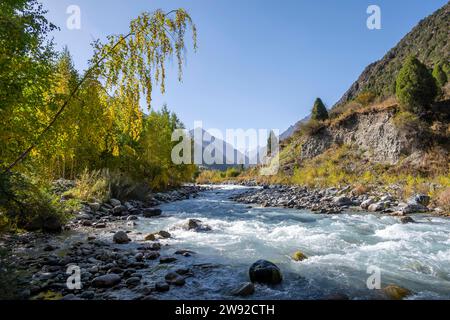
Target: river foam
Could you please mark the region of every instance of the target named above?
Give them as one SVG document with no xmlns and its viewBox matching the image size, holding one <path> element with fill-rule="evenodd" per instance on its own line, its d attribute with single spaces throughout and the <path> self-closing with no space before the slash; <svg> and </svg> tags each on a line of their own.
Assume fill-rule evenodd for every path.
<svg viewBox="0 0 450 320">
<path fill-rule="evenodd" d="M 248 281 L 248 266 L 258 259 L 267 259 L 279 265 L 284 275 L 283 285 L 273 288 L 258 286 L 253 299 L 318 299 L 337 293 L 343 293 L 354 299 L 383 298 L 381 290 L 369 290 L 366 285 L 368 266 L 380 267 L 382 286 L 393 283 L 408 288 L 414 292 L 412 299 L 450 299 L 450 219 L 415 215 L 416 224 L 400 224 L 398 218 L 365 213 L 332 215 L 319 215 L 303 210 L 264 208 L 253 208 L 230 201 L 229 197 L 246 189 L 242 187 L 224 186 L 202 193 L 198 198 L 162 205 L 163 217 L 155 219 L 142 219 L 138 226 L 140 232 L 154 232 L 160 230 L 169 230 L 173 237 L 166 241 L 170 248 L 185 248 L 197 252 L 194 256 L 182 262 L 191 268 L 205 263 L 219 265 L 211 269 L 200 268 L 184 288 L 173 292 L 166 298 L 204 298 L 215 299 L 230 298 L 229 293 L 231 288 L 241 282 Z M 199 219 L 213 230 L 207 232 L 186 231 L 179 226 L 192 218 Z M 301 262 L 294 262 L 289 256 L 299 249 L 310 258 Z"/>
</svg>

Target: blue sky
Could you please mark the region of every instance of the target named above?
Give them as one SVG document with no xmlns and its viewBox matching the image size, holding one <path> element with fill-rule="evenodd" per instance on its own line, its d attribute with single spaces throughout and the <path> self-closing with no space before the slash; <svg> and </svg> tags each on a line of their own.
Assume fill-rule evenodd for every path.
<svg viewBox="0 0 450 320">
<path fill-rule="evenodd" d="M 235 128 L 278 129 L 282 132 L 293 123 L 309 114 L 310 109 L 316 97 L 321 97 L 328 106 L 332 106 L 357 78 L 368 64 L 380 58 L 422 19 L 444 5 L 448 0 L 318 0 L 314 1 L 298 0 L 287 1 L 263 0 L 108 0 L 43 0 L 44 6 L 49 10 L 48 18 L 62 29 L 54 34 L 58 49 L 67 44 L 73 56 L 77 69 L 84 70 L 92 53 L 90 43 L 95 39 L 104 39 L 107 34 L 127 33 L 129 21 L 143 11 L 151 11 L 158 8 L 168 11 L 172 9 L 182 7 L 188 10 L 197 26 L 199 50 L 195 53 L 188 47 L 187 62 L 182 83 L 177 82 L 176 61 L 169 64 L 167 91 L 165 95 L 154 92 L 153 108 L 158 109 L 164 102 L 177 113 L 188 128 L 192 128 L 196 120 L 202 120 L 205 128 Z M 380 6 L 382 15 L 382 30 L 369 30 L 366 26 L 367 15 L 366 10 L 371 3 Z M 81 30 L 68 30 L 66 26 L 66 7 L 75 4 L 81 8 Z"/>
</svg>

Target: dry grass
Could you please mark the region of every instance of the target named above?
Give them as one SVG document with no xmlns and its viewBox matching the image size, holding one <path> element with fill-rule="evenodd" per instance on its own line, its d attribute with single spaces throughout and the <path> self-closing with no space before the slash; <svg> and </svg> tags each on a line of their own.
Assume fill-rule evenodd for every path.
<svg viewBox="0 0 450 320">
<path fill-rule="evenodd" d="M 450 187 L 447 187 L 437 194 L 436 200 L 436 204 L 443 209 L 449 216 L 450 214 Z"/>
</svg>

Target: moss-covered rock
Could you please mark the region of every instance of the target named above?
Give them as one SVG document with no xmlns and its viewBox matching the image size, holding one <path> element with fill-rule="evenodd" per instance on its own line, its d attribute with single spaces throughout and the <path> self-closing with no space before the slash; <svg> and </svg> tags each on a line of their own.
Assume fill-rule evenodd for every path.
<svg viewBox="0 0 450 320">
<path fill-rule="evenodd" d="M 305 254 L 300 251 L 297 251 L 291 256 L 294 261 L 302 261 L 308 258 Z"/>
<path fill-rule="evenodd" d="M 389 285 L 384 288 L 383 287 L 383 291 L 389 299 L 396 300 L 401 300 L 408 296 L 412 294 L 413 293 L 409 290 L 405 288 L 400 287 L 396 285 Z"/>
</svg>

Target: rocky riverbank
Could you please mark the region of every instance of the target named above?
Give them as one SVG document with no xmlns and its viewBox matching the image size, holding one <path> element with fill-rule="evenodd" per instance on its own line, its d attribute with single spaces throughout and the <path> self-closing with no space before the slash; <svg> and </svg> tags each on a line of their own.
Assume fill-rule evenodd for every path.
<svg viewBox="0 0 450 320">
<path fill-rule="evenodd" d="M 353 190 L 348 186 L 340 189 L 336 188 L 320 189 L 309 189 L 305 187 L 276 185 L 265 185 L 260 188 L 252 189 L 231 199 L 242 203 L 260 205 L 264 207 L 279 207 L 299 209 L 306 209 L 323 214 L 335 214 L 350 210 L 375 212 L 388 214 L 396 216 L 403 216 L 414 213 L 427 213 L 441 215 L 445 214 L 443 209 L 429 207 L 431 198 L 422 194 L 417 194 L 411 198 L 406 203 L 401 201 L 390 194 L 385 192 L 377 192 L 358 194 L 358 190 Z"/>
<path fill-rule="evenodd" d="M 0 272 L 1 299 L 58 299 L 70 300 L 79 299 L 112 300 L 116 299 L 139 300 L 158 299 L 158 294 L 168 291 L 175 287 L 183 286 L 186 278 L 194 276 L 196 270 L 183 268 L 183 259 L 187 259 L 195 252 L 185 249 L 174 249 L 167 246 L 163 240 L 171 237 L 169 232 L 162 230 L 151 236 L 135 231 L 140 219 L 158 219 L 162 213 L 156 206 L 162 203 L 172 202 L 194 197 L 206 187 L 186 186 L 174 191 L 154 194 L 146 202 L 134 201 L 122 202 L 116 199 L 112 199 L 105 203 L 86 203 L 67 225 L 62 226 L 63 233 L 51 234 L 33 232 L 4 235 L 0 237 L 1 254 L 0 261 L 2 268 Z M 80 271 L 81 287 L 76 287 L 76 270 Z M 200 228 L 201 222 L 193 221 L 185 228 L 190 228 L 194 224 Z M 209 266 L 197 266 L 202 270 Z M 69 281 L 74 287 L 70 288 Z"/>
</svg>

